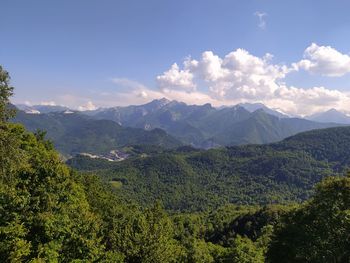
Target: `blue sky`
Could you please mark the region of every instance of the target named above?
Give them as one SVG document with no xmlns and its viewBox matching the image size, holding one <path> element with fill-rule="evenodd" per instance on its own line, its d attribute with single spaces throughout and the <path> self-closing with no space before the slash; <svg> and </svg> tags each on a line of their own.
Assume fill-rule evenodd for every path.
<svg viewBox="0 0 350 263">
<path fill-rule="evenodd" d="M 350 63 L 347 58 L 350 51 L 350 5 L 350 1 L 260 0 L 251 1 L 205 0 L 183 1 L 149 0 L 145 1 L 91 0 L 29 1 L 3 0 L 1 4 L 1 18 L 0 64 L 10 72 L 16 91 L 14 103 L 50 103 L 63 104 L 73 107 L 88 108 L 142 103 L 158 97 L 166 97 L 192 103 L 232 104 L 245 101 L 250 102 L 260 101 L 268 105 L 291 113 L 305 114 L 329 108 L 337 108 L 346 112 L 349 104 L 348 94 L 350 90 Z M 265 57 L 266 52 L 272 54 L 273 58 Z M 239 48 L 248 53 L 236 52 Z M 178 68 L 170 68 L 176 62 Z M 304 59 L 310 62 L 298 63 Z"/>
</svg>

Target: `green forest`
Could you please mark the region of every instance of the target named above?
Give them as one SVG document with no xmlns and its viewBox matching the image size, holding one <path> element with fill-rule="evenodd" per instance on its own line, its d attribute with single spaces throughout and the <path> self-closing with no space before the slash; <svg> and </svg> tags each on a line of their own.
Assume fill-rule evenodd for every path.
<svg viewBox="0 0 350 263">
<path fill-rule="evenodd" d="M 200 150 L 189 147 L 181 147 L 174 150 L 169 150 L 150 153 L 130 158 L 122 162 L 111 162 L 93 159 L 80 155 L 67 161 L 70 166 L 85 173 L 94 173 L 106 182 L 110 182 L 117 192 L 122 194 L 127 200 L 131 199 L 145 206 L 160 199 L 167 210 L 185 212 L 205 211 L 229 203 L 245 205 L 285 204 L 306 201 L 313 193 L 314 185 L 326 177 L 345 174 L 350 164 L 350 127 L 339 127 L 312 131 L 299 134 L 277 143 L 262 145 L 248 145 L 206 150 Z"/>
<path fill-rule="evenodd" d="M 180 147 L 181 143 L 161 129 L 154 129 L 150 131 L 146 131 L 142 129 L 124 127 L 113 121 L 107 120 L 95 120 L 88 116 L 74 113 L 72 114 L 57 113 L 41 114 L 26 114 L 22 111 L 18 111 L 15 117 L 12 121 L 23 124 L 27 129 L 33 132 L 40 130 L 47 132 L 47 137 L 55 144 L 55 148 L 62 154 L 66 156 L 73 156 L 78 153 L 85 152 L 91 152 L 97 154 L 108 152 L 114 149 L 129 145 L 145 145 L 160 146 L 164 148 Z"/>
<path fill-rule="evenodd" d="M 349 131 L 345 128 L 338 128 L 301 134 L 278 143 L 265 146 L 251 146 L 231 147 L 206 151 L 200 151 L 184 147 L 179 149 L 137 157 L 116 164 L 101 162 L 96 164 L 83 159 L 73 159 L 69 165 L 65 164 L 51 142 L 45 139 L 45 132 L 29 132 L 21 124 L 14 124 L 9 121 L 16 113 L 10 105 L 10 98 L 14 92 L 8 72 L 0 68 L 0 262 L 150 262 L 240 262 L 350 262 L 350 176 L 345 176 L 349 159 Z"/>
</svg>

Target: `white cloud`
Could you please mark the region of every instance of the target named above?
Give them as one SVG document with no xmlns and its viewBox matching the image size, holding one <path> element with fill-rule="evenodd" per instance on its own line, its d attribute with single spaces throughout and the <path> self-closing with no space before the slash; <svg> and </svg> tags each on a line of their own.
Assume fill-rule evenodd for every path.
<svg viewBox="0 0 350 263">
<path fill-rule="evenodd" d="M 161 75 L 157 76 L 157 80 L 159 87 L 161 90 L 170 88 L 171 89 L 175 89 L 182 90 L 191 91 L 195 90 L 196 86 L 193 82 L 193 75 L 188 69 L 180 70 L 178 65 L 175 62 L 168 71 L 166 71 Z"/>
<path fill-rule="evenodd" d="M 134 88 L 141 89 L 146 89 L 146 87 L 142 84 L 136 81 L 128 79 L 129 78 L 112 78 L 112 82 L 117 85 L 118 85 L 119 88 L 126 89 L 136 89 Z"/>
<path fill-rule="evenodd" d="M 167 71 L 156 77 L 157 88 L 150 88 L 136 81 L 125 78 L 114 78 L 110 80 L 116 85 L 115 90 L 103 90 L 82 96 L 78 94 L 65 94 L 53 99 L 60 105 L 65 105 L 82 110 L 90 110 L 95 109 L 97 105 L 101 107 L 116 106 L 124 106 L 132 104 L 143 104 L 155 99 L 166 98 L 170 100 L 182 101 L 188 104 L 199 104 L 210 103 L 215 106 L 230 105 L 247 102 L 261 102 L 272 108 L 278 108 L 289 114 L 308 115 L 318 111 L 328 110 L 330 108 L 345 111 L 350 108 L 350 97 L 349 93 L 320 86 L 307 88 L 290 86 L 285 83 L 285 78 L 290 72 L 302 69 L 328 76 L 339 76 L 349 72 L 348 65 L 349 56 L 342 54 L 330 47 L 324 47 L 313 44 L 305 50 L 304 59 L 297 63 L 290 65 L 275 63 L 272 55 L 268 53 L 262 56 L 256 56 L 243 49 L 237 49 L 223 56 L 219 56 L 212 51 L 204 51 L 197 60 L 190 57 L 179 63 L 174 63 Z M 57 105 L 52 101 L 47 101 L 46 105 Z"/>
<path fill-rule="evenodd" d="M 319 110 L 324 110 L 331 107 L 341 109 L 350 106 L 349 94 L 335 90 L 328 89 L 324 87 L 314 87 L 306 89 L 291 86 L 287 86 L 284 82 L 286 75 L 290 72 L 296 70 L 295 65 L 291 67 L 281 64 L 272 64 L 272 54 L 267 54 L 262 57 L 255 56 L 243 49 L 238 49 L 229 53 L 222 58 L 210 51 L 204 52 L 199 60 L 188 58 L 184 61 L 184 68 L 175 67 L 177 72 L 186 72 L 191 76 L 192 86 L 202 87 L 195 91 L 197 96 L 201 101 L 206 100 L 214 105 L 233 104 L 243 102 L 255 102 L 260 101 L 271 107 L 280 109 L 291 114 L 299 114 L 303 115 L 312 113 Z M 164 82 L 159 88 L 161 92 L 167 91 L 168 96 L 186 97 L 186 93 L 179 93 L 178 89 L 173 89 L 173 85 L 166 86 Z M 182 75 L 178 75 L 176 81 L 179 83 L 187 82 L 187 78 L 181 80 Z M 188 100 L 196 101 L 195 97 L 192 92 Z M 157 77 L 161 79 L 163 75 Z M 200 104 L 198 100 L 196 104 Z"/>
<path fill-rule="evenodd" d="M 304 52 L 304 59 L 293 65 L 297 69 L 303 69 L 312 73 L 324 75 L 324 76 L 337 77 L 342 76 L 350 72 L 350 56 L 346 54 L 341 53 L 335 49 L 329 46 L 319 46 L 313 42 Z"/>
<path fill-rule="evenodd" d="M 97 107 L 91 102 L 93 101 L 88 101 L 87 103 L 78 107 L 78 110 L 81 111 L 88 111 L 97 109 Z"/>
<path fill-rule="evenodd" d="M 184 71 L 191 75 L 191 80 L 195 79 L 199 82 L 207 86 L 213 98 L 220 100 L 231 100 L 239 98 L 249 99 L 258 97 L 263 98 L 273 96 L 274 91 L 279 88 L 278 80 L 283 79 L 290 69 L 283 65 L 274 65 L 269 62 L 271 59 L 272 54 L 267 54 L 262 58 L 257 57 L 242 49 L 238 49 L 229 53 L 223 59 L 216 55 L 211 51 L 207 51 L 203 53 L 199 61 L 187 59 L 184 63 Z M 160 90 L 172 90 L 172 85 L 167 86 L 161 83 Z M 181 80 L 179 75 L 177 81 L 181 83 L 188 79 Z M 162 75 L 157 77 L 158 79 L 166 76 Z M 181 71 L 178 67 L 176 71 Z M 194 82 L 192 86 L 197 86 Z"/>
<path fill-rule="evenodd" d="M 55 101 L 44 101 L 40 103 L 40 105 L 49 106 L 56 106 L 57 105 Z"/>
<path fill-rule="evenodd" d="M 311 113 L 327 110 L 330 108 L 336 108 L 340 110 L 350 107 L 350 99 L 349 94 L 335 90 L 328 89 L 324 87 L 315 87 L 308 89 L 304 89 L 293 87 L 280 86 L 276 93 L 275 100 L 270 104 L 280 107 L 288 112 L 303 115 L 307 115 Z"/>
<path fill-rule="evenodd" d="M 266 13 L 262 12 L 256 12 L 253 14 L 257 17 L 258 17 L 259 22 L 258 23 L 258 27 L 262 29 L 266 29 L 266 22 L 265 18 L 267 15 Z"/>
<path fill-rule="evenodd" d="M 170 100 L 175 100 L 183 102 L 190 104 L 200 104 L 211 103 L 217 105 L 222 103 L 212 98 L 209 94 L 207 94 L 193 90 L 183 90 L 175 88 L 170 88 L 174 86 L 167 86 L 163 89 L 160 88 L 157 90 L 145 87 L 145 86 L 135 81 L 130 80 L 129 82 L 125 82 L 128 86 L 128 90 L 124 90 L 121 92 L 116 93 L 113 97 L 113 101 L 119 105 L 141 104 L 146 103 L 154 99 L 160 99 L 164 97 Z M 132 86 L 129 85 L 131 83 L 135 84 Z"/>
<path fill-rule="evenodd" d="M 140 93 L 138 95 L 139 97 L 144 98 L 148 98 L 148 93 L 144 90 L 140 91 Z"/>
</svg>

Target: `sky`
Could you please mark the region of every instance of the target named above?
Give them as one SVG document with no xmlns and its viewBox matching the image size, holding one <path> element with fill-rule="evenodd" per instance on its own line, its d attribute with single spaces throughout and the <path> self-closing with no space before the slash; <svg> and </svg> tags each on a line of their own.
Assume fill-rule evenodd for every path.
<svg viewBox="0 0 350 263">
<path fill-rule="evenodd" d="M 307 115 L 332 108 L 350 113 L 350 15 L 350 1 L 332 0 L 313 1 L 309 0 L 179 0 L 175 1 L 165 0 L 62 0 L 58 1 L 36 0 L 27 1 L 17 0 L 1 0 L 0 65 L 10 73 L 15 91 L 13 102 L 19 104 L 38 104 L 63 105 L 82 110 L 144 103 L 161 97 L 193 104 L 210 103 L 215 106 L 232 105 L 243 102 L 260 102 L 290 114 Z"/>
</svg>

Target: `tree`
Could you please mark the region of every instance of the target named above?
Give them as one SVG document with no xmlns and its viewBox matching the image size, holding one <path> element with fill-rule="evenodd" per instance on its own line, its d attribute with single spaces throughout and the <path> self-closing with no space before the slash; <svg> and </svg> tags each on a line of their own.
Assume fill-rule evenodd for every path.
<svg viewBox="0 0 350 263">
<path fill-rule="evenodd" d="M 234 241 L 234 245 L 232 254 L 233 262 L 236 263 L 262 263 L 264 262 L 264 258 L 263 249 L 260 248 L 256 246 L 256 244 L 248 238 L 239 236 L 237 236 Z"/>
<path fill-rule="evenodd" d="M 13 116 L 14 110 L 9 109 L 9 99 L 13 94 L 13 87 L 9 86 L 10 77 L 8 72 L 6 71 L 0 66 L 0 183 L 4 184 L 6 180 L 7 184 L 12 178 L 13 180 L 12 172 L 20 167 L 23 162 L 21 161 L 24 157 L 19 148 L 19 142 L 14 135 L 17 132 L 21 133 L 19 126 L 10 126 L 6 123 L 9 118 Z"/>
<path fill-rule="evenodd" d="M 13 94 L 13 90 L 14 88 L 10 86 L 10 78 L 9 73 L 0 66 L 0 122 L 3 122 L 14 116 L 14 110 L 9 108 L 9 99 Z"/>
<path fill-rule="evenodd" d="M 326 179 L 317 186 L 315 195 L 308 203 L 284 216 L 280 224 L 277 225 L 268 253 L 268 258 L 269 262 L 280 262 L 281 258 L 286 262 L 340 262 L 350 262 L 350 177 L 331 177 Z"/>
<path fill-rule="evenodd" d="M 210 244 L 205 242 L 204 240 L 198 239 L 192 239 L 188 240 L 186 245 L 187 249 L 187 260 L 185 261 L 192 263 L 204 262 L 209 263 L 213 263 L 215 262 L 212 253 Z"/>
<path fill-rule="evenodd" d="M 121 220 L 119 229 L 116 229 L 114 233 L 113 245 L 115 250 L 121 251 L 126 257 L 126 262 L 158 263 L 179 262 L 179 258 L 183 255 L 181 247 L 176 240 L 173 239 L 173 226 L 171 221 L 158 202 L 152 207 L 147 209 L 143 212 L 136 213 L 130 218 L 126 218 L 124 222 Z"/>
<path fill-rule="evenodd" d="M 52 149 L 50 145 L 40 141 L 32 134 L 25 131 L 20 125 L 7 124 L 14 129 L 9 129 L 9 137 L 17 142 L 18 150 L 23 156 L 21 164 L 13 169 L 5 169 L 5 178 L 0 185 L 0 262 L 17 262 L 35 260 L 68 262 L 76 259 L 93 261 L 102 257 L 104 248 L 102 244 L 99 230 L 101 223 L 100 218 L 92 212 L 82 186 L 74 180 L 74 176 L 70 171 L 61 161 L 57 153 Z M 12 158 L 16 159 L 16 152 L 14 152 Z M 4 151 L 0 147 L 0 152 Z"/>
<path fill-rule="evenodd" d="M 11 116 L 11 112 L 8 108 L 9 98 L 12 94 L 13 88 L 9 86 L 9 74 L 0 67 L 0 262 L 70 262 L 76 260 L 94 261 L 112 256 L 110 255 L 104 256 L 104 247 L 99 229 L 101 224 L 101 218 L 92 212 L 82 185 L 75 179 L 73 174 L 68 167 L 64 165 L 52 146 L 39 134 L 35 135 L 26 131 L 23 126 L 6 122 Z"/>
</svg>

